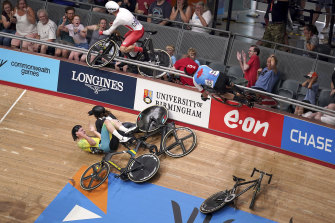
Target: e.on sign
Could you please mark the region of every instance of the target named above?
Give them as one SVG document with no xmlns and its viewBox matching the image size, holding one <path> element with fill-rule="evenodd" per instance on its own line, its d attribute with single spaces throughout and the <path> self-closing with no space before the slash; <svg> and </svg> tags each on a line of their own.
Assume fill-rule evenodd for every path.
<svg viewBox="0 0 335 223">
<path fill-rule="evenodd" d="M 283 125 L 284 116 L 279 114 L 273 113 L 272 112 L 256 108 L 250 108 L 245 106 L 238 108 L 233 107 L 214 102 L 214 99 L 212 103 L 209 124 L 209 128 L 215 130 L 237 136 L 247 139 L 263 143 L 274 146 L 280 148 Z"/>
</svg>

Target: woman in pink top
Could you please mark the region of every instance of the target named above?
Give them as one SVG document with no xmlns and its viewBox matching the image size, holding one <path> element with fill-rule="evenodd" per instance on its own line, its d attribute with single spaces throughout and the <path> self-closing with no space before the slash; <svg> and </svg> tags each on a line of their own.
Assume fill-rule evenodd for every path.
<svg viewBox="0 0 335 223">
<path fill-rule="evenodd" d="M 22 36 L 30 38 L 37 38 L 37 33 L 36 22 L 35 13 L 31 7 L 27 6 L 26 0 L 19 0 L 18 3 L 17 7 L 14 8 L 14 18 L 16 18 L 16 34 L 14 35 Z M 25 41 L 23 41 L 22 45 L 22 49 L 25 50 L 33 51 L 33 49 L 34 43 Z M 12 47 L 19 47 L 20 45 L 20 40 L 14 39 L 13 38 L 11 43 Z"/>
</svg>

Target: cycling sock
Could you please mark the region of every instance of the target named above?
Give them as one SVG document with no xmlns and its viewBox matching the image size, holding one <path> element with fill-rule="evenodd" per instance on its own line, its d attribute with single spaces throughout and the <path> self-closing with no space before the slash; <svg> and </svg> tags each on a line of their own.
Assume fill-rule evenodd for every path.
<svg viewBox="0 0 335 223">
<path fill-rule="evenodd" d="M 135 46 L 134 48 L 134 52 L 143 52 L 143 48 L 141 47 L 139 47 Z"/>
<path fill-rule="evenodd" d="M 120 130 L 124 132 L 125 132 L 129 129 L 127 128 L 122 125 L 119 127 L 119 131 Z"/>
</svg>

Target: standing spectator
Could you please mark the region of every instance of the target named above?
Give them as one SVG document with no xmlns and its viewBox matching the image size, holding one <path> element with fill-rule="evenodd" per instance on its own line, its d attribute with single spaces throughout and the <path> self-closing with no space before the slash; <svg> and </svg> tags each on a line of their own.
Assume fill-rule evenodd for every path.
<svg viewBox="0 0 335 223">
<path fill-rule="evenodd" d="M 265 33 L 264 31 L 263 39 L 269 41 L 284 44 L 286 43 L 285 37 L 287 36 L 286 33 L 286 25 L 287 21 L 288 9 L 289 4 L 288 0 L 277 0 L 275 1 L 271 0 L 273 1 L 268 1 L 268 6 L 265 18 L 268 18 L 268 23 L 265 28 Z M 263 46 L 273 48 L 275 44 L 264 42 L 262 44 Z"/>
<path fill-rule="evenodd" d="M 304 37 L 305 35 L 304 49 L 308 51 L 317 51 L 318 49 L 319 41 L 317 27 L 316 29 L 315 25 L 306 25 L 304 28 Z M 314 55 L 304 53 L 304 56 L 312 56 Z"/>
<path fill-rule="evenodd" d="M 197 2 L 195 7 L 195 11 L 193 14 L 192 18 L 189 23 L 192 25 L 202 26 L 203 27 L 209 27 L 212 20 L 212 15 L 209 9 L 205 6 L 204 2 L 200 1 L 201 2 Z M 207 33 L 210 31 L 203 28 L 197 27 L 192 26 L 192 31 L 196 32 Z"/>
<path fill-rule="evenodd" d="M 325 6 L 326 14 L 327 12 L 326 17 L 325 25 L 321 32 L 325 34 L 329 32 L 329 27 L 331 15 L 330 16 L 331 10 L 331 4 L 334 4 L 332 0 L 318 0 L 318 3 L 316 5 L 315 11 L 321 11 Z M 319 13 L 314 13 L 313 16 L 312 24 L 314 25 L 317 20 L 319 17 Z"/>
<path fill-rule="evenodd" d="M 102 17 L 99 21 L 99 24 L 93 25 L 92 25 L 85 27 L 84 31 L 87 35 L 88 30 L 92 30 L 92 34 L 91 39 L 89 44 L 89 48 L 90 47 L 95 43 L 100 40 L 107 38 L 108 38 L 108 35 L 100 35 L 99 32 L 107 30 L 107 20 L 103 18 Z M 81 61 L 86 61 L 86 54 L 83 54 L 81 58 Z"/>
<path fill-rule="evenodd" d="M 257 78 L 257 72 L 260 67 L 260 62 L 259 57 L 260 49 L 255 45 L 251 45 L 251 46 L 248 51 L 249 60 L 250 61 L 246 62 L 246 55 L 244 51 L 242 49 L 242 54 L 239 52 L 237 52 L 237 58 L 244 74 L 244 78 L 249 81 L 247 87 L 250 87 L 255 85 Z"/>
<path fill-rule="evenodd" d="M 170 16 L 170 20 L 176 21 L 178 22 L 189 23 L 190 20 L 192 15 L 192 11 L 190 6 L 188 5 L 187 0 L 176 0 L 176 4 L 175 5 L 172 9 L 171 15 Z M 178 23 L 172 23 L 172 26 L 175 27 L 182 28 L 182 24 Z"/>
<path fill-rule="evenodd" d="M 148 12 L 148 16 L 151 16 L 155 18 L 147 18 L 147 22 L 150 23 L 158 24 L 163 25 L 165 25 L 169 22 L 161 19 L 169 19 L 171 14 L 171 10 L 172 10 L 171 4 L 164 0 L 155 0 L 150 6 Z"/>
<path fill-rule="evenodd" d="M 77 15 L 75 15 L 72 21 L 72 24 L 69 24 L 64 27 L 60 27 L 64 30 L 62 31 L 68 32 L 70 37 L 72 37 L 75 43 L 75 46 L 81 48 L 88 49 L 88 43 L 86 37 L 86 32 L 84 31 L 85 27 L 81 24 L 80 23 L 80 17 Z M 79 61 L 80 52 L 72 51 L 70 54 L 68 59 L 71 60 Z M 62 23 L 61 26 L 63 26 Z"/>
<path fill-rule="evenodd" d="M 64 27 L 69 24 L 71 24 L 75 14 L 75 9 L 72 7 L 70 6 L 65 8 L 65 15 L 60 19 L 58 23 L 57 36 L 59 38 L 56 42 L 64 45 L 68 45 L 72 46 L 74 45 L 74 41 L 72 37 L 70 37 L 68 32 L 64 31 Z M 70 51 L 65 49 L 57 48 L 54 55 L 59 57 L 61 56 L 64 58 L 68 58 L 69 56 Z"/>
<path fill-rule="evenodd" d="M 143 15 L 148 15 L 148 10 L 152 2 L 152 0 L 137 0 L 136 6 L 135 9 L 135 13 Z M 138 16 L 138 20 L 143 21 L 147 21 L 147 18 L 142 16 Z"/>
<path fill-rule="evenodd" d="M 261 67 L 258 71 L 259 74 L 256 82 L 254 86 L 251 87 L 253 88 L 268 92 L 272 92 L 274 86 L 279 79 L 279 73 L 276 66 L 277 66 L 277 59 L 273 54 L 269 56 L 267 60 L 267 67 L 262 70 Z"/>
<path fill-rule="evenodd" d="M 186 67 L 188 66 L 192 66 L 196 68 L 195 70 L 197 70 L 199 66 L 199 64 L 193 59 L 196 59 L 192 56 L 189 55 L 194 55 L 193 53 L 189 53 L 186 57 L 176 61 L 175 65 L 174 63 L 174 68 L 181 71 L 185 71 Z M 184 85 L 194 86 L 193 80 L 192 78 L 188 78 L 186 77 L 180 76 L 180 83 Z M 191 48 L 190 47 L 189 52 L 193 52 L 193 49 L 195 48 Z M 176 82 L 179 83 L 178 79 Z M 185 72 L 186 74 L 188 73 L 186 72 Z M 194 77 L 192 76 L 191 76 L 189 77 Z"/>
<path fill-rule="evenodd" d="M 135 12 L 136 4 L 136 0 L 121 0 L 116 2 L 118 3 L 120 7 L 128 9 L 131 12 Z"/>
<path fill-rule="evenodd" d="M 16 18 L 16 34 L 14 35 L 23 36 L 29 38 L 37 38 L 37 33 L 36 22 L 35 13 L 31 7 L 27 6 L 26 0 L 19 0 L 18 3 L 17 7 L 14 8 L 14 15 Z M 22 49 L 25 50 L 33 51 L 33 47 L 34 43 L 25 41 L 23 41 L 22 44 Z M 19 47 L 21 41 L 16 39 L 12 39 L 11 43 L 12 47 Z"/>
<path fill-rule="evenodd" d="M 57 26 L 53 21 L 48 18 L 48 14 L 46 10 L 44 9 L 39 9 L 37 13 L 37 16 L 39 20 L 38 24 L 37 22 L 38 39 L 50 42 L 54 42 L 56 38 L 56 34 Z M 36 43 L 34 45 L 34 51 L 37 53 L 40 47 L 40 53 L 45 54 L 47 53 L 48 46 L 47 45 L 43 45 Z"/>
<path fill-rule="evenodd" d="M 1 17 L 4 28 L 3 30 L 0 31 L 7 33 L 14 34 L 15 34 L 16 30 L 16 19 L 14 18 L 13 9 L 12 5 L 10 1 L 5 0 L 2 5 L 2 15 Z M 11 44 L 11 38 L 0 36 L 0 45 L 9 46 L 10 48 Z"/>
<path fill-rule="evenodd" d="M 317 82 L 318 76 L 316 72 L 310 72 L 309 74 L 305 76 L 308 79 L 302 83 L 301 86 L 306 88 L 308 89 L 305 98 L 303 99 L 303 103 L 304 102 L 316 105 L 316 97 L 319 89 L 319 85 Z M 306 116 L 302 114 L 306 113 L 306 111 L 303 106 L 296 106 L 294 114 L 301 116 L 301 115 Z"/>
</svg>

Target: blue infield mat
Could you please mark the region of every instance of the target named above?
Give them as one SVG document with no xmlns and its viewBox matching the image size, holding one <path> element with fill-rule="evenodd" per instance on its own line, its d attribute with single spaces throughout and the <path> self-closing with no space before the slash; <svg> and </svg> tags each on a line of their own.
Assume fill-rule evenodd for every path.
<svg viewBox="0 0 335 223">
<path fill-rule="evenodd" d="M 107 197 L 106 202 L 106 209 L 99 207 L 87 196 L 88 192 L 82 192 L 75 187 L 69 182 L 44 211 L 35 222 L 38 223 L 70 222 L 79 223 L 158 223 L 228 223 L 232 222 L 241 223 L 254 223 L 275 222 L 228 206 L 212 215 L 206 215 L 201 213 L 198 208 L 204 199 L 149 183 L 137 184 L 130 181 L 125 182 L 119 179 L 115 178 L 113 174 L 110 174 L 105 193 Z"/>
</svg>

